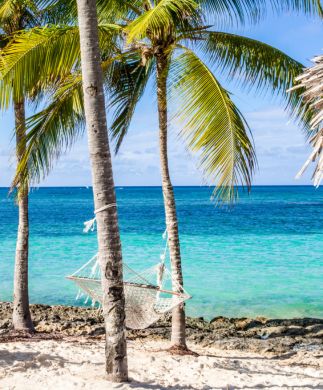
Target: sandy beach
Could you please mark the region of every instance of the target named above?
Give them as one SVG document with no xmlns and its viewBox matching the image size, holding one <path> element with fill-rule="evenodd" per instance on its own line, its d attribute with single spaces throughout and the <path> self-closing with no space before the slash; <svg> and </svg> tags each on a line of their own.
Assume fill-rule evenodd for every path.
<svg viewBox="0 0 323 390">
<path fill-rule="evenodd" d="M 233 350 L 226 351 L 213 348 L 202 348 L 196 345 L 189 345 L 201 356 L 175 356 L 165 352 L 157 351 L 167 347 L 167 341 L 134 341 L 130 342 L 128 348 L 130 375 L 131 382 L 127 384 L 117 384 L 107 383 L 104 377 L 104 342 L 100 340 L 92 341 L 85 338 L 55 341 L 23 342 L 4 343 L 0 345 L 0 389 L 33 389 L 139 389 L 238 389 L 323 389 L 323 362 L 319 360 L 319 352 L 299 351 L 276 356 L 269 354 L 264 355 Z"/>
<path fill-rule="evenodd" d="M 323 320 L 317 319 L 273 320 L 262 318 L 255 319 L 218 317 L 209 322 L 199 318 L 187 318 L 189 347 L 199 356 L 183 356 L 173 355 L 166 351 L 169 338 L 169 320 L 161 321 L 150 328 L 140 331 L 128 331 L 128 353 L 130 382 L 126 384 L 111 384 L 104 379 L 104 330 L 101 316 L 97 310 L 77 307 L 31 305 L 37 332 L 33 337 L 27 337 L 13 332 L 10 325 L 11 303 L 0 303 L 0 389 L 34 390 L 39 389 L 154 389 L 188 389 L 323 389 Z"/>
</svg>

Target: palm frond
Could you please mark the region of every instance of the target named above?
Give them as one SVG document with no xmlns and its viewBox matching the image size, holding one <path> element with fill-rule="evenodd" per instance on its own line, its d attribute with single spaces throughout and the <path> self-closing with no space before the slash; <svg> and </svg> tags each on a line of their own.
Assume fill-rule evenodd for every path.
<svg viewBox="0 0 323 390">
<path fill-rule="evenodd" d="M 79 36 L 77 27 L 61 27 L 35 28 L 29 31 L 20 33 L 15 35 L 11 43 L 1 52 L 0 77 L 3 81 L 4 86 L 11 86 L 14 93 L 22 95 L 27 91 L 32 91 L 35 86 L 49 81 L 53 82 L 59 77 L 69 74 L 76 65 L 79 60 Z M 3 95 L 5 88 L 1 88 L 0 105 L 5 106 L 7 102 Z M 20 96 L 15 97 L 20 99 Z"/>
<path fill-rule="evenodd" d="M 301 177 L 310 164 L 316 161 L 316 165 L 313 172 L 312 176 L 313 184 L 317 189 L 320 185 L 323 178 L 323 128 L 320 129 L 318 129 L 317 133 L 310 139 L 310 143 L 313 149 L 310 155 L 301 169 L 297 174 L 295 178 L 298 179 Z"/>
<path fill-rule="evenodd" d="M 304 72 L 295 79 L 296 85 L 287 92 L 292 92 L 296 90 L 302 89 L 302 96 L 304 99 L 310 106 L 313 111 L 313 117 L 310 123 L 312 131 L 319 127 L 323 127 L 323 60 L 323 56 L 321 55 L 313 58 L 312 61 L 314 65 L 304 70 Z"/>
<path fill-rule="evenodd" d="M 270 0 L 269 2 L 273 10 L 279 13 L 283 11 L 288 11 L 301 12 L 309 15 L 323 17 L 323 9 L 321 0 Z"/>
<path fill-rule="evenodd" d="M 48 94 L 51 98 L 46 107 L 36 114 L 26 120 L 26 127 L 28 132 L 26 138 L 26 150 L 17 168 L 16 175 L 13 182 L 13 187 L 21 183 L 23 184 L 33 182 L 37 183 L 49 173 L 52 168 L 55 161 L 59 158 L 62 153 L 70 148 L 76 139 L 82 132 L 85 126 L 85 120 L 83 99 L 82 80 L 81 74 L 76 71 L 74 73 L 63 78 L 59 78 L 56 82 L 51 84 Z M 101 63 L 105 78 L 110 73 L 116 61 L 120 59 L 121 55 L 116 55 Z"/>
<path fill-rule="evenodd" d="M 157 3 L 155 7 L 145 12 L 128 25 L 125 30 L 128 35 L 128 41 L 130 42 L 144 38 L 148 36 L 153 37 L 167 37 L 171 29 L 179 28 L 182 25 L 186 18 L 199 19 L 200 16 L 198 12 L 198 4 L 193 0 L 162 0 Z"/>
<path fill-rule="evenodd" d="M 39 7 L 38 16 L 42 25 L 77 25 L 77 6 L 76 1 L 65 0 L 61 0 L 47 1 L 38 0 Z"/>
<path fill-rule="evenodd" d="M 124 0 L 97 0 L 98 17 L 99 21 L 105 22 L 111 22 L 115 23 L 115 21 L 123 20 L 130 21 L 139 15 L 141 15 L 145 10 L 143 6 L 143 1 L 139 0 L 128 1 Z"/>
<path fill-rule="evenodd" d="M 321 55 L 313 58 L 314 65 L 311 67 L 306 69 L 303 74 L 299 76 L 296 80 L 298 83 L 291 89 L 293 90 L 301 88 L 304 90 L 303 97 L 309 104 L 313 112 L 313 117 L 311 120 L 311 128 L 312 136 L 309 142 L 313 146 L 313 151 L 296 177 L 299 178 L 309 166 L 311 162 L 317 162 L 312 178 L 314 186 L 318 187 L 323 179 L 323 70 L 323 56 Z"/>
<path fill-rule="evenodd" d="M 53 27 L 36 28 L 15 35 L 10 43 L 0 53 L 0 78 L 2 81 L 2 85 L 0 89 L 0 107 L 7 107 L 13 93 L 17 94 L 16 98 L 20 98 L 22 94 L 33 95 L 36 88 L 42 89 L 59 79 L 68 75 L 74 70 L 80 68 L 80 57 L 79 36 L 78 27 L 74 26 L 51 26 Z M 120 27 L 115 25 L 99 25 L 100 42 L 104 47 L 108 47 L 113 51 L 113 46 L 112 42 L 115 36 L 119 34 Z"/>
<path fill-rule="evenodd" d="M 51 103 L 43 110 L 29 118 L 26 123 L 28 131 L 26 138 L 26 150 L 17 168 L 15 177 L 12 184 L 12 188 L 26 183 L 37 183 L 48 174 L 52 167 L 55 160 L 74 143 L 76 139 L 83 131 L 85 122 L 84 113 L 82 85 L 81 76 L 76 75 L 67 78 L 63 83 L 62 81 L 53 95 Z"/>
<path fill-rule="evenodd" d="M 248 127 L 241 114 L 231 99 L 229 94 L 220 84 L 205 64 L 191 50 L 186 50 L 173 60 L 170 70 L 170 82 L 173 87 L 171 98 L 175 108 L 174 119 L 180 123 L 180 134 L 184 139 L 189 149 L 199 155 L 201 167 L 205 175 L 212 183 L 216 183 L 215 195 L 217 199 L 233 201 L 238 193 L 236 187 L 239 182 L 250 187 L 252 174 L 256 163 L 255 154 L 252 143 L 248 135 Z"/>
<path fill-rule="evenodd" d="M 207 18 L 213 21 L 215 20 L 217 25 L 239 24 L 245 24 L 246 22 L 257 23 L 266 15 L 268 9 L 277 14 L 288 11 L 300 12 L 311 15 L 323 16 L 321 0 L 253 0 L 200 0 L 199 3 L 202 7 Z"/>
<path fill-rule="evenodd" d="M 0 24 L 2 29 L 8 34 L 10 34 L 16 31 L 21 29 L 35 26 L 38 22 L 38 16 L 39 8 L 37 2 L 30 0 L 0 0 Z"/>
<path fill-rule="evenodd" d="M 151 59 L 143 65 L 141 62 L 141 58 L 137 55 L 131 57 L 127 56 L 123 61 L 115 62 L 112 69 L 108 82 L 111 93 L 109 97 L 109 105 L 113 111 L 113 119 L 110 129 L 112 136 L 116 143 L 116 151 L 117 153 L 127 132 L 137 104 L 144 92 L 148 81 L 153 69 L 153 60 Z"/>
<path fill-rule="evenodd" d="M 15 2 L 12 0 L 2 0 L 0 3 L 0 18 L 1 24 L 4 22 L 6 22 L 15 15 L 14 14 L 14 13 L 16 9 Z"/>
<path fill-rule="evenodd" d="M 302 98 L 301 91 L 296 90 L 289 94 L 287 90 L 292 86 L 295 79 L 303 70 L 303 65 L 276 48 L 262 42 L 249 38 L 233 34 L 218 32 L 204 32 L 202 33 L 206 40 L 198 42 L 199 46 L 208 57 L 212 64 L 217 67 L 221 72 L 226 72 L 230 80 L 237 80 L 241 87 L 260 92 L 269 92 L 284 99 L 286 106 L 298 119 L 302 120 L 306 130 L 311 114 L 306 103 Z"/>
</svg>

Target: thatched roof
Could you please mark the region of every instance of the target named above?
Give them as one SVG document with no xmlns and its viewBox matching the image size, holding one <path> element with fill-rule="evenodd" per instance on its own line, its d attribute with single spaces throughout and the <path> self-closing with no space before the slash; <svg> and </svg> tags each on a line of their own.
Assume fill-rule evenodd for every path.
<svg viewBox="0 0 323 390">
<path fill-rule="evenodd" d="M 295 80 L 299 83 L 295 88 L 305 87 L 305 91 L 303 94 L 304 99 L 309 103 L 314 112 L 314 115 L 311 121 L 311 126 L 313 130 L 317 129 L 318 130 L 315 135 L 310 140 L 310 142 L 313 147 L 313 151 L 299 173 L 297 174 L 296 178 L 299 178 L 303 173 L 311 162 L 318 161 L 312 178 L 315 186 L 318 187 L 323 178 L 323 56 L 318 56 L 313 59 L 314 65 L 311 67 L 306 69 L 303 74 Z"/>
</svg>

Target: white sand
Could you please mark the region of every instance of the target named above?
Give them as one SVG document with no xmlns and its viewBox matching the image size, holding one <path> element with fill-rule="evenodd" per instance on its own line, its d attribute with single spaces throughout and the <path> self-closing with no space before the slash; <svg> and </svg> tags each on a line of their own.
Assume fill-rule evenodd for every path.
<svg viewBox="0 0 323 390">
<path fill-rule="evenodd" d="M 116 385 L 106 381 L 104 377 L 104 341 L 89 342 L 85 339 L 76 341 L 67 341 L 13 342 L 0 344 L 0 389 L 47 390 L 91 389 L 96 390 L 105 389 L 150 389 L 154 390 L 165 389 L 281 389 L 323 389 L 323 371 L 322 354 L 318 351 L 290 353 L 279 357 L 234 351 L 227 351 L 212 349 L 204 349 L 194 346 L 190 346 L 202 355 L 198 357 L 188 356 L 173 356 L 163 352 L 155 352 L 154 350 L 167 347 L 167 343 L 159 342 L 148 342 L 144 344 L 138 341 L 128 343 L 129 364 L 131 380 L 130 384 L 120 384 Z"/>
</svg>

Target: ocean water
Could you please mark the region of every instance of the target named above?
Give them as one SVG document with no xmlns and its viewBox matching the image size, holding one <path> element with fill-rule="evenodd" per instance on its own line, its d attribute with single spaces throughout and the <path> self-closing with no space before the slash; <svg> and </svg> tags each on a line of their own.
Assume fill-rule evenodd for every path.
<svg viewBox="0 0 323 390">
<path fill-rule="evenodd" d="M 227 316 L 310 317 L 323 317 L 323 191 L 309 186 L 255 186 L 250 196 L 243 192 L 236 205 L 230 209 L 215 207 L 210 198 L 212 190 L 206 187 L 176 187 L 175 192 L 177 202 L 185 286 L 194 298 L 187 303 L 187 310 L 190 315 L 210 318 L 221 315 Z M 95 233 L 84 234 L 82 230 L 84 221 L 93 217 L 92 189 L 84 188 L 41 188 L 32 192 L 30 198 L 30 300 L 35 303 L 58 304 L 83 304 L 75 301 L 76 287 L 63 277 L 73 272 L 95 254 L 97 245 Z M 142 270 L 157 263 L 164 244 L 162 234 L 165 229 L 161 187 L 117 187 L 117 194 L 124 259 L 133 269 Z M 0 188 L 0 300 L 11 300 L 14 258 L 17 223 L 17 209 L 12 198 L 8 198 L 7 189 Z"/>
</svg>

